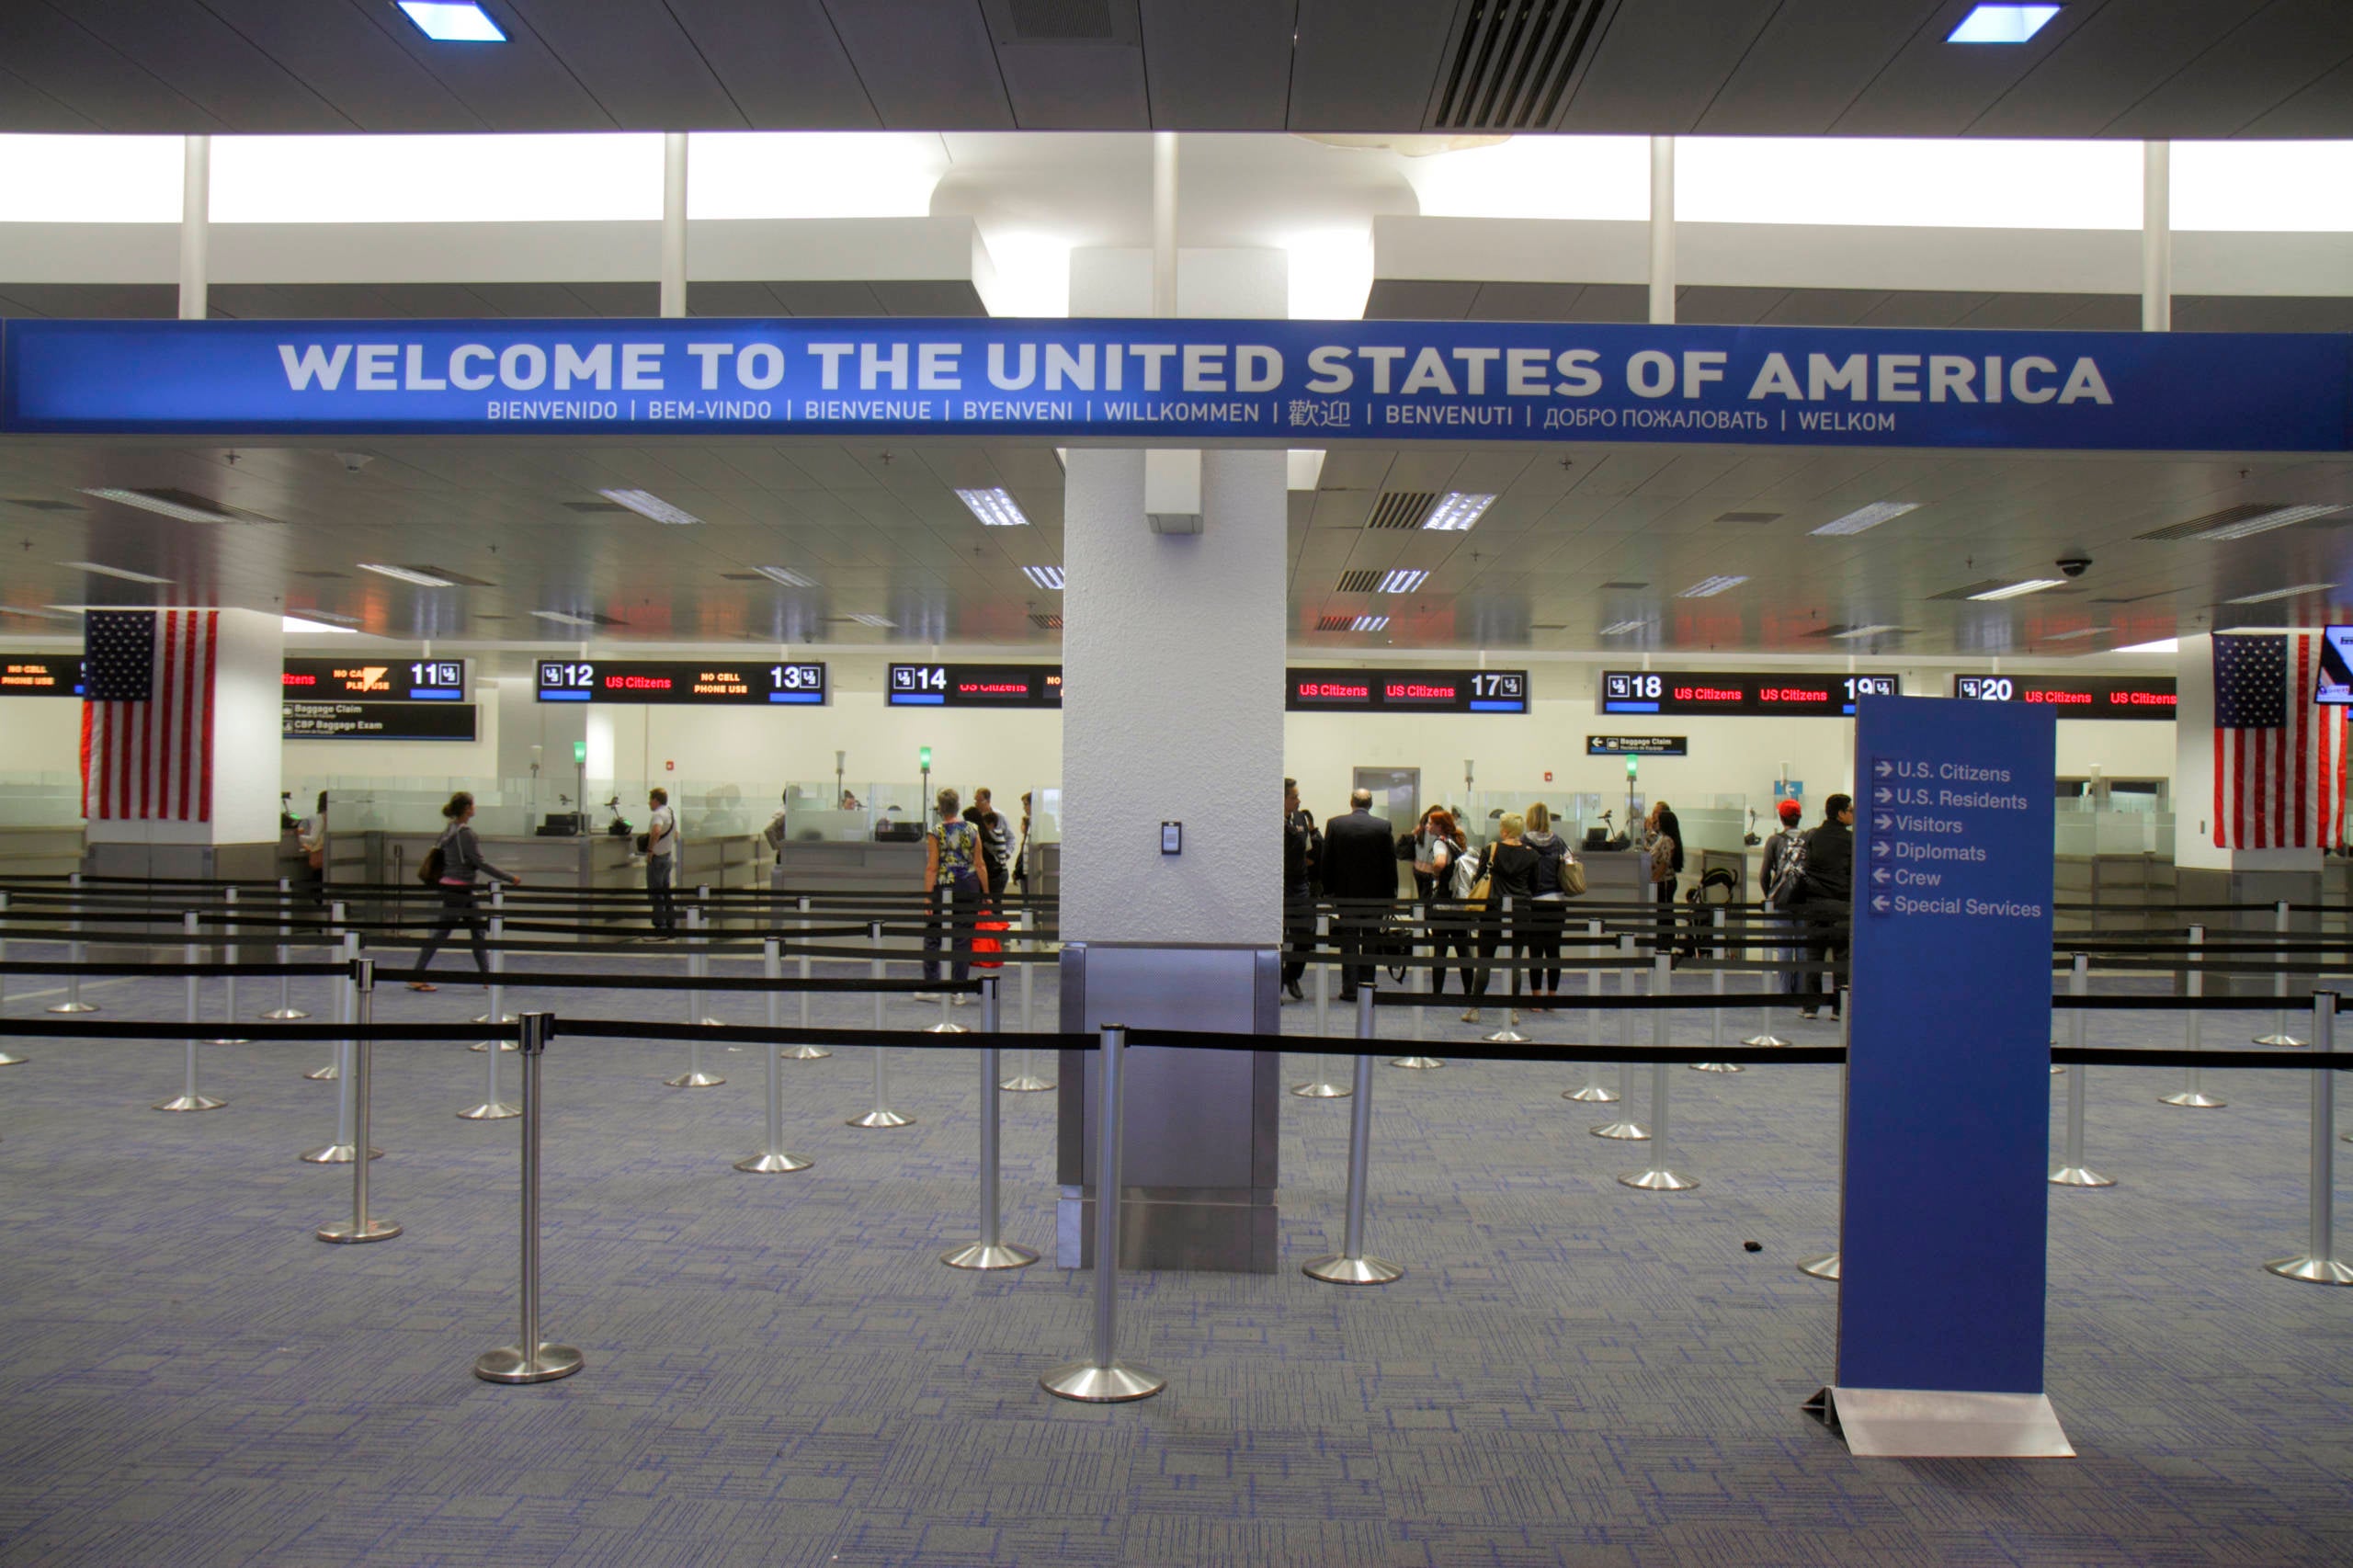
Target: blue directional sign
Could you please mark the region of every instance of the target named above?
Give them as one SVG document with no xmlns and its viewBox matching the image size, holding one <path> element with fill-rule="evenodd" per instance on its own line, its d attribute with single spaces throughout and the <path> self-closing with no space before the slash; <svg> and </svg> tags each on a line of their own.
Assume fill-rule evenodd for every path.
<svg viewBox="0 0 2353 1568">
<path fill-rule="evenodd" d="M 2040 1394 L 2042 1390 L 2048 1142 L 2055 717 L 2048 709 L 1938 699 L 1867 698 L 1859 702 L 1856 881 L 1836 1385 L 1843 1388 Z"/>
</svg>

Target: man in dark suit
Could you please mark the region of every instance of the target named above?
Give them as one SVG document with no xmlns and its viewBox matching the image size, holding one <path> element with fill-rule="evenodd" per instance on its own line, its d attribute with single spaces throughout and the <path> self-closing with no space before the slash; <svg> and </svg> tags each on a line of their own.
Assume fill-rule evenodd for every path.
<svg viewBox="0 0 2353 1568">
<path fill-rule="evenodd" d="M 1362 959 L 1380 928 L 1387 907 L 1396 897 L 1396 859 L 1392 824 L 1370 813 L 1371 791 L 1358 789 L 1351 794 L 1349 812 L 1330 819 L 1325 825 L 1323 870 L 1325 895 L 1355 905 L 1342 910 L 1336 923 L 1342 969 L 1341 1001 L 1353 1003 L 1363 975 L 1373 967 Z"/>
</svg>

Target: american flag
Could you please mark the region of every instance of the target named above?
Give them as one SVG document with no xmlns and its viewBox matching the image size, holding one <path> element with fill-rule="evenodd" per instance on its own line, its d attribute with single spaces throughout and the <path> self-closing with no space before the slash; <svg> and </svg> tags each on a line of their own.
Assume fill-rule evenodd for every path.
<svg viewBox="0 0 2353 1568">
<path fill-rule="evenodd" d="M 2283 634 L 2213 635 L 2212 642 L 2214 692 L 2214 844 L 2230 848 L 2327 847 L 2338 844 L 2345 806 L 2347 756 L 2346 714 L 2338 708 L 2315 706 L 2322 633 L 2293 631 Z"/>
<path fill-rule="evenodd" d="M 175 609 L 157 611 L 90 611 L 85 616 L 85 686 L 81 749 L 85 818 L 209 822 L 212 809 L 214 686 L 218 610 Z"/>
</svg>

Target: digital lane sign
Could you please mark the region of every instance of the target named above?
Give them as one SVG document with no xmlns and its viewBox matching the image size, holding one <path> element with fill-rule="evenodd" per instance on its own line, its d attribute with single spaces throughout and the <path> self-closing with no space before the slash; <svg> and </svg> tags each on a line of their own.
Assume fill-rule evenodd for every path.
<svg viewBox="0 0 2353 1568">
<path fill-rule="evenodd" d="M 1901 696 L 1899 676 L 1893 675 L 1805 675 L 1774 672 L 1711 673 L 1605 671 L 1601 678 L 1601 710 L 1604 713 L 1683 715 L 1716 713 L 1735 716 L 1853 716 L 1859 696 Z"/>
<path fill-rule="evenodd" d="M 467 672 L 465 660 L 370 661 L 348 658 L 290 657 L 283 662 L 282 687 L 287 699 L 356 699 L 375 701 L 434 701 L 462 702 L 466 697 Z"/>
<path fill-rule="evenodd" d="M 1286 671 L 1285 706 L 1289 711 L 1342 711 L 1526 714 L 1529 710 L 1529 677 L 1526 670 L 1463 671 L 1293 668 Z"/>
<path fill-rule="evenodd" d="M 1010 708 L 1061 707 L 1063 698 L 1063 673 L 1061 665 L 1009 665 L 892 664 L 888 670 L 886 702 L 892 706 Z"/>
<path fill-rule="evenodd" d="M 1958 674 L 1953 676 L 1953 696 L 1963 700 L 2014 702 L 2049 707 L 2063 720 L 2131 720 L 2171 722 L 2178 709 L 2175 677 L 2124 677 Z"/>
<path fill-rule="evenodd" d="M 827 665 L 822 662 L 724 663 L 714 661 L 598 660 L 540 660 L 537 665 L 536 699 L 542 702 L 592 702 L 655 705 L 717 706 L 822 705 L 827 700 Z"/>
<path fill-rule="evenodd" d="M 81 655 L 44 655 L 7 653 L 0 655 L 0 696 L 51 697 L 78 697 L 84 694 Z"/>
</svg>

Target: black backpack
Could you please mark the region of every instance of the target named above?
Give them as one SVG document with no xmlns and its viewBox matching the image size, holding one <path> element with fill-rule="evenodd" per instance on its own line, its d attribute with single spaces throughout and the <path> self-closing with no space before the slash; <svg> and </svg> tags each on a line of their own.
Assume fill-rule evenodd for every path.
<svg viewBox="0 0 2353 1568">
<path fill-rule="evenodd" d="M 1768 907 L 1785 910 L 1794 903 L 1804 883 L 1810 834 L 1791 832 L 1787 837 L 1772 884 L 1767 891 L 1766 903 Z"/>
<path fill-rule="evenodd" d="M 429 848 L 420 861 L 417 872 L 417 881 L 426 885 L 433 885 L 439 881 L 445 869 L 445 857 L 441 845 L 438 843 Z"/>
</svg>

